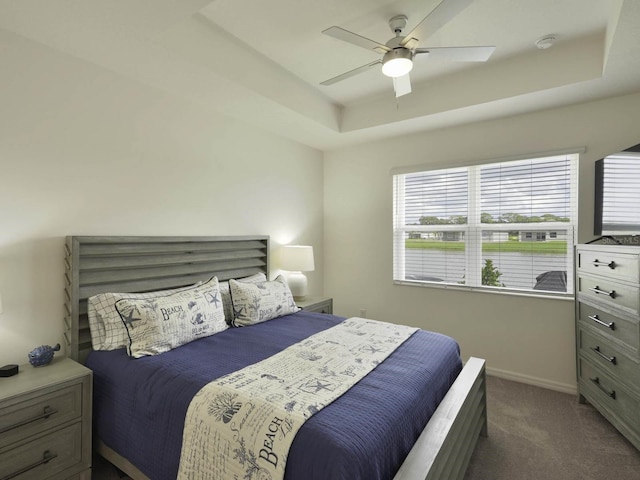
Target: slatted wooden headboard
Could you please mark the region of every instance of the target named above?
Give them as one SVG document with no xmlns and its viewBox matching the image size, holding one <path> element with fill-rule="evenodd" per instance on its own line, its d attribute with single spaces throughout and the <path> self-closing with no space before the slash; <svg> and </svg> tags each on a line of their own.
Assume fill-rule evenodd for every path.
<svg viewBox="0 0 640 480">
<path fill-rule="evenodd" d="M 186 286 L 215 275 L 221 280 L 246 276 L 260 272 L 269 273 L 269 236 L 197 237 L 68 236 L 66 240 L 65 303 L 65 335 L 68 353 L 71 358 L 83 363 L 91 349 L 91 339 L 87 315 L 87 300 L 90 296 L 107 292 L 142 292 Z"/>
</svg>

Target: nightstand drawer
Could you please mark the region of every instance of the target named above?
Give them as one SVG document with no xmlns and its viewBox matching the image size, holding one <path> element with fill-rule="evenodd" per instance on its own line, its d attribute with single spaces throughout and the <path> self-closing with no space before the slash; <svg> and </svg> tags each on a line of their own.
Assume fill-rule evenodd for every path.
<svg viewBox="0 0 640 480">
<path fill-rule="evenodd" d="M 634 315 L 640 314 L 640 291 L 637 285 L 629 285 L 617 282 L 601 277 L 594 277 L 582 274 L 578 276 L 578 282 L 577 287 L 579 295 L 589 298 L 593 301 L 600 303 L 604 306 L 610 306 L 622 309 Z"/>
<path fill-rule="evenodd" d="M 622 379 L 629 384 L 636 385 L 640 384 L 640 370 L 638 362 L 621 353 L 613 344 L 605 339 L 599 334 L 590 332 L 585 329 L 579 328 L 579 344 L 580 354 L 594 364 L 607 371 L 609 375 Z"/>
<path fill-rule="evenodd" d="M 625 282 L 629 282 L 638 283 L 640 277 L 639 266 L 639 255 L 632 253 L 623 253 L 610 250 L 608 251 L 601 249 L 595 250 L 581 249 L 578 251 L 577 266 L 579 271 L 603 277 L 607 277 Z"/>
<path fill-rule="evenodd" d="M 333 299 L 329 297 L 308 297 L 303 300 L 297 300 L 296 302 L 297 306 L 303 309 L 304 311 L 321 313 L 332 314 L 333 312 Z"/>
<path fill-rule="evenodd" d="M 25 395 L 16 399 L 15 403 L 4 404 L 0 411 L 0 449 L 12 443 L 82 416 L 82 384 L 74 384 L 43 395 L 36 392 L 30 395 Z"/>
<path fill-rule="evenodd" d="M 321 313 L 332 313 L 332 302 L 331 300 L 327 300 L 304 308 L 305 311 L 309 311 Z"/>
<path fill-rule="evenodd" d="M 579 302 L 577 314 L 580 325 L 588 325 L 596 329 L 603 335 L 611 339 L 619 342 L 630 348 L 633 352 L 638 353 L 640 349 L 640 323 L 637 318 L 632 320 L 619 317 L 585 303 Z"/>
<path fill-rule="evenodd" d="M 594 366 L 589 362 L 581 358 L 579 361 L 579 379 L 585 393 L 589 392 L 587 398 L 603 407 L 606 413 L 612 414 L 619 419 L 629 423 L 630 427 L 637 430 L 640 425 L 640 401 L 633 395 L 628 392 L 616 381 L 610 378 L 609 374 L 602 369 Z"/>
<path fill-rule="evenodd" d="M 22 444 L 5 451 L 0 450 L 0 479 L 10 478 L 18 480 L 40 480 L 46 478 L 55 478 L 59 474 L 82 462 L 82 434 L 81 423 L 79 422 L 65 428 Z M 66 478 L 65 474 L 56 478 Z"/>
</svg>

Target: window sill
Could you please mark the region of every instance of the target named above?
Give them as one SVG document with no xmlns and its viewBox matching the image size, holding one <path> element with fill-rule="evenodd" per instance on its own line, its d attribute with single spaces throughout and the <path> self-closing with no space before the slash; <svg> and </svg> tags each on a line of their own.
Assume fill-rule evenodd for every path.
<svg viewBox="0 0 640 480">
<path fill-rule="evenodd" d="M 394 280 L 394 285 L 408 286 L 424 288 L 430 288 L 483 293 L 502 295 L 517 296 L 531 298 L 538 298 L 552 300 L 574 301 L 574 295 L 570 293 L 557 293 L 541 291 L 534 293 L 527 291 L 512 289 L 484 287 L 472 287 L 461 285 L 457 285 L 429 282 L 418 282 Z"/>
</svg>

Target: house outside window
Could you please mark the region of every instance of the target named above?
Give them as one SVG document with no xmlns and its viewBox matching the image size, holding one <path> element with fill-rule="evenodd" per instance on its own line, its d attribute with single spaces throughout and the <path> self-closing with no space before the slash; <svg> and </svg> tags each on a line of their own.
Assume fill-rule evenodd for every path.
<svg viewBox="0 0 640 480">
<path fill-rule="evenodd" d="M 577 217 L 577 153 L 555 156 L 443 169 L 394 174 L 394 283 L 405 284 L 538 294 L 542 291 L 553 295 L 573 295 L 573 251 Z"/>
</svg>

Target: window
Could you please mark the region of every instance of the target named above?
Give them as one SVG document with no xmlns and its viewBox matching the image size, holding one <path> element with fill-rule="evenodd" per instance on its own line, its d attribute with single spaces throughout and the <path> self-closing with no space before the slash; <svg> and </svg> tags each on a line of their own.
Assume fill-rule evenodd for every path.
<svg viewBox="0 0 640 480">
<path fill-rule="evenodd" d="M 394 280 L 399 283 L 428 284 L 435 282 L 447 286 L 537 293 L 541 291 L 567 295 L 573 293 L 573 250 L 577 216 L 577 154 L 570 154 L 465 167 L 397 174 L 393 175 L 394 189 Z"/>
</svg>

